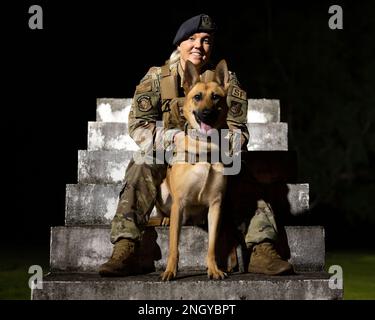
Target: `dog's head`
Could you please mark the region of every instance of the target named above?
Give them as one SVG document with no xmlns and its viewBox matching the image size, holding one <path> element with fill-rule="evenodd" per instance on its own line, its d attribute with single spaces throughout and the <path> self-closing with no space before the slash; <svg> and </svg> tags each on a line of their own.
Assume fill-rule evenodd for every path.
<svg viewBox="0 0 375 320">
<path fill-rule="evenodd" d="M 229 74 L 226 62 L 225 60 L 221 60 L 216 67 L 215 72 L 214 80 L 206 83 L 200 81 L 200 77 L 194 65 L 190 61 L 186 61 L 184 76 L 184 83 L 183 85 L 186 97 L 183 112 L 186 119 L 193 128 L 199 130 L 201 133 L 208 134 L 214 129 L 219 129 L 225 127 L 228 108 L 226 101 L 227 91 L 229 84 Z"/>
</svg>

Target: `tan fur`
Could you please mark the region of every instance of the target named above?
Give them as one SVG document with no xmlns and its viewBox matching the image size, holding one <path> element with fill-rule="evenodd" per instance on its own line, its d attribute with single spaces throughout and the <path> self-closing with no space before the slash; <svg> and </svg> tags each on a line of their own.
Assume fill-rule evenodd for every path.
<svg viewBox="0 0 375 320">
<path fill-rule="evenodd" d="M 216 261 L 215 253 L 219 227 L 221 206 L 226 186 L 226 178 L 223 174 L 224 167 L 220 162 L 212 164 L 207 162 L 200 162 L 193 164 L 183 162 L 174 164 L 167 172 L 167 182 L 172 198 L 172 203 L 170 219 L 169 255 L 165 272 L 161 276 L 163 280 L 170 280 L 176 277 L 178 266 L 179 253 L 178 249 L 179 237 L 183 216 L 195 212 L 208 212 L 208 231 L 209 237 L 207 259 L 207 271 L 209 278 L 222 279 L 226 277 L 225 273 L 218 268 Z M 225 61 L 221 61 L 218 65 L 215 73 L 217 77 L 216 82 L 203 83 L 199 81 L 199 77 L 192 64 L 187 62 L 186 66 L 184 87 L 187 94 L 184 107 L 184 116 L 192 127 L 196 129 L 200 128 L 192 112 L 207 108 L 218 108 L 218 103 L 212 99 L 212 92 L 220 96 L 220 113 L 213 127 L 219 129 L 225 126 L 227 111 L 225 100 L 229 75 Z M 197 142 L 186 135 L 184 140 L 176 148 L 183 152 L 187 149 L 195 150 Z M 198 142 L 198 148 L 209 150 L 220 147 L 207 143 Z M 195 101 L 194 96 L 199 93 L 203 93 L 202 101 Z"/>
</svg>

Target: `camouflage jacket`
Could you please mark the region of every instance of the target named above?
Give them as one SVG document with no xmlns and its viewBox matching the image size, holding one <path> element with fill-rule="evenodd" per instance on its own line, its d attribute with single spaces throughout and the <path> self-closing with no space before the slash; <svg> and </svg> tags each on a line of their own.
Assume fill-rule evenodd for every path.
<svg viewBox="0 0 375 320">
<path fill-rule="evenodd" d="M 173 138 L 175 134 L 183 129 L 185 122 L 182 112 L 182 107 L 185 99 L 182 85 L 183 81 L 182 76 L 183 74 L 180 67 L 176 67 L 169 70 L 169 65 L 161 67 L 152 67 L 142 79 L 136 88 L 129 116 L 129 134 L 142 150 L 161 148 L 168 148 L 173 142 Z M 241 145 L 242 149 L 246 149 L 247 144 L 249 137 L 247 126 L 247 113 L 248 103 L 245 91 L 241 89 L 235 74 L 230 72 L 229 86 L 227 100 L 228 108 L 227 124 L 231 133 L 233 129 L 241 129 Z M 165 92 L 174 90 L 170 86 L 166 89 L 167 86 L 162 84 L 166 80 L 169 82 L 174 82 L 175 92 Z M 211 71 L 208 69 L 201 74 L 201 79 L 204 81 Z M 157 126 L 156 121 L 162 121 L 162 126 Z M 168 71 L 168 77 L 164 76 L 166 68 Z"/>
</svg>

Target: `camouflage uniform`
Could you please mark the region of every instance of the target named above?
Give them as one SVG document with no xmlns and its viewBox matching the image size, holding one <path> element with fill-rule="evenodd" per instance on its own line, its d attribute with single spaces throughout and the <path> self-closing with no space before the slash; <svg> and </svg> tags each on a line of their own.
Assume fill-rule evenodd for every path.
<svg viewBox="0 0 375 320">
<path fill-rule="evenodd" d="M 183 117 L 182 110 L 184 99 L 184 93 L 182 88 L 183 76 L 180 65 L 170 68 L 167 63 L 164 67 L 152 67 L 142 79 L 136 89 L 129 115 L 129 134 L 140 147 L 140 151 L 147 152 L 161 148 L 169 149 L 173 144 L 173 136 L 182 130 L 185 122 Z M 125 173 L 125 183 L 121 193 L 116 213 L 112 222 L 111 235 L 111 242 L 114 243 L 121 238 L 140 240 L 143 230 L 146 225 L 157 198 L 160 186 L 166 175 L 167 164 L 136 164 L 132 159 Z M 249 136 L 247 125 L 247 101 L 246 92 L 241 89 L 234 73 L 230 73 L 227 103 L 229 108 L 227 119 L 227 123 L 230 130 L 241 129 L 241 140 L 242 148 L 246 148 Z M 246 235 L 246 242 L 249 247 L 253 244 L 261 242 L 266 239 L 275 240 L 277 235 L 277 230 L 270 205 L 260 199 L 255 215 L 252 219 Z M 206 69 L 201 74 L 201 79 L 205 81 L 212 79 L 213 71 Z M 163 121 L 165 128 L 156 128 L 156 121 Z M 148 129 L 148 137 L 144 134 Z M 150 137 L 152 131 L 152 142 Z"/>
</svg>

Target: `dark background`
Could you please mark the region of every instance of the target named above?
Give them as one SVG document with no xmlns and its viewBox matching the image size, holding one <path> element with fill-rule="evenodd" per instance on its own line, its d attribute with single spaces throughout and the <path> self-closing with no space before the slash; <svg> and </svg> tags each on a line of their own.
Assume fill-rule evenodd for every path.
<svg viewBox="0 0 375 320">
<path fill-rule="evenodd" d="M 6 188 L 9 193 L 4 200 L 2 238 L 2 244 L 48 245 L 50 226 L 64 225 L 65 184 L 77 182 L 77 150 L 87 148 L 87 121 L 95 121 L 96 98 L 132 97 L 135 86 L 152 65 L 162 65 L 174 48 L 171 42 L 181 22 L 196 14 L 207 13 L 214 18 L 219 28 L 214 51 L 214 60 L 225 57 L 231 70 L 235 71 L 249 98 L 269 98 L 280 99 L 282 120 L 289 123 L 289 149 L 297 151 L 299 164 L 299 182 L 310 184 L 311 222 L 326 226 L 328 248 L 371 248 L 374 244 L 375 212 L 372 201 L 375 197 L 374 159 L 375 155 L 375 87 L 374 26 L 375 6 L 369 1 L 319 1 L 304 2 L 280 1 L 228 1 L 223 3 L 199 1 L 175 3 L 137 1 L 130 6 L 129 1 L 76 2 L 72 1 L 26 1 L 15 9 L 15 18 L 8 24 L 10 45 L 3 48 L 7 56 L 3 61 L 7 79 L 3 95 L 11 99 L 5 108 L 11 111 L 12 116 L 3 120 L 7 142 L 11 137 L 11 147 L 3 158 L 10 160 L 12 170 L 3 169 L 8 176 Z M 44 30 L 30 30 L 28 26 L 28 7 L 33 4 L 42 5 L 44 15 Z M 337 3 L 343 7 L 344 30 L 331 30 L 328 26 L 328 7 Z"/>
</svg>

